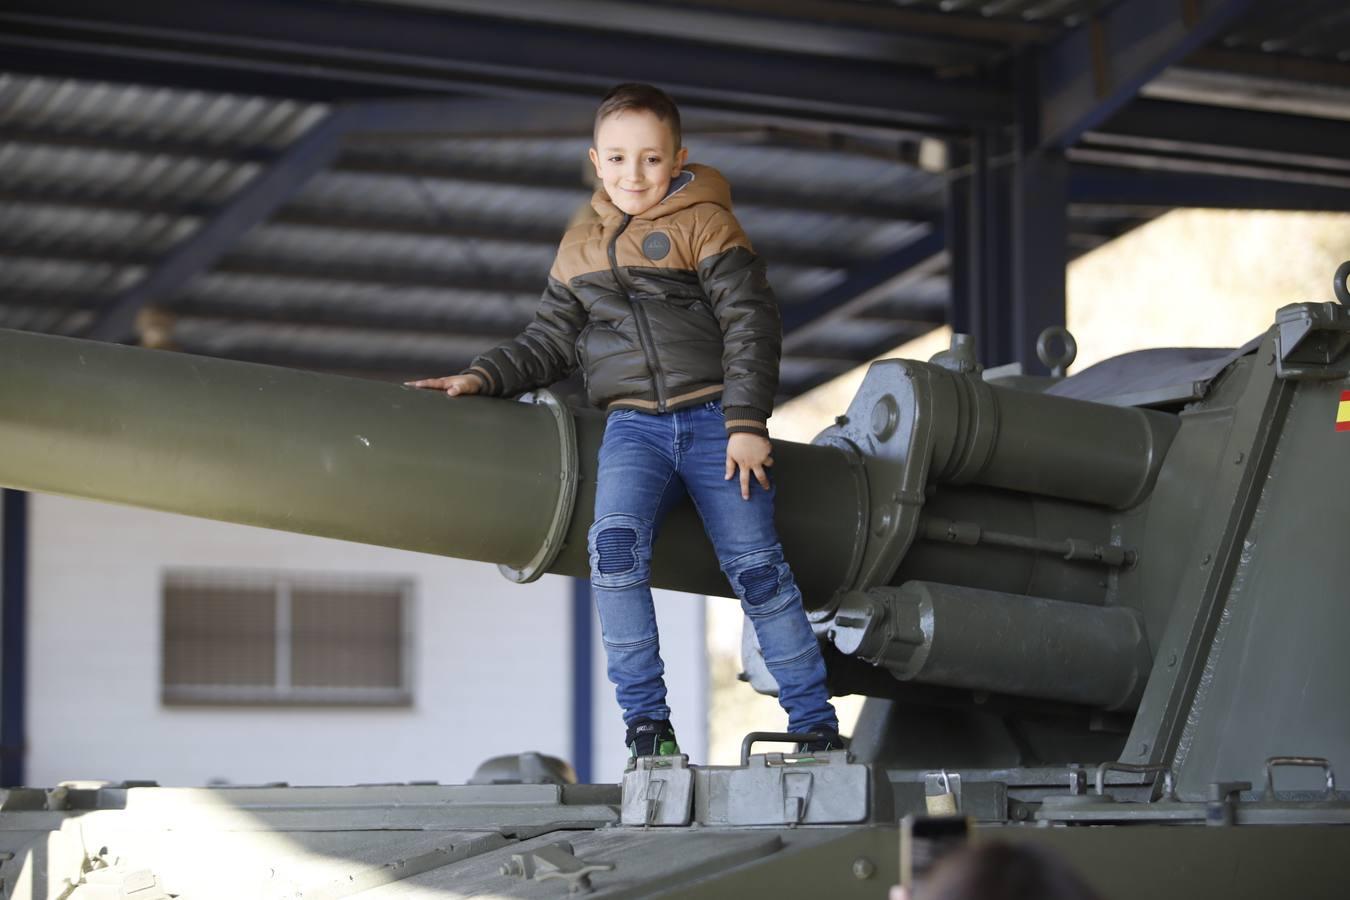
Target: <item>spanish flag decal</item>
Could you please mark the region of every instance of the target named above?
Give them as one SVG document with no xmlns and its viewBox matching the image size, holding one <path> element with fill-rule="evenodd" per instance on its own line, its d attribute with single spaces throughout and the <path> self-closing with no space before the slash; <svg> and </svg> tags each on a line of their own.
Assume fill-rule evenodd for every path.
<svg viewBox="0 0 1350 900">
<path fill-rule="evenodd" d="M 1338 432 L 1350 432 L 1350 391 L 1343 391 L 1340 396 L 1340 400 L 1338 405 L 1336 418 L 1335 429 Z"/>
</svg>

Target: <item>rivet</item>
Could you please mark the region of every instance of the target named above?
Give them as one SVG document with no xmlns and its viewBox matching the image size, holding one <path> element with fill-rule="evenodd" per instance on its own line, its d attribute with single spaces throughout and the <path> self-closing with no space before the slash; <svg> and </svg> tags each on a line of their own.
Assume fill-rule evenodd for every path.
<svg viewBox="0 0 1350 900">
<path fill-rule="evenodd" d="M 1203 567 L 1208 566 L 1212 560 L 1212 554 L 1206 553 L 1202 558 L 1200 566 Z"/>
<path fill-rule="evenodd" d="M 1245 454 L 1240 451 L 1236 455 L 1234 462 L 1236 464 L 1241 464 L 1245 458 Z"/>
<path fill-rule="evenodd" d="M 1170 654 L 1167 664 L 1169 668 L 1175 666 L 1177 662 L 1177 657 L 1175 653 Z"/>
<path fill-rule="evenodd" d="M 876 868 L 870 859 L 861 856 L 852 863 L 852 872 L 855 878 L 859 880 L 866 880 L 872 878 L 875 873 Z"/>
</svg>

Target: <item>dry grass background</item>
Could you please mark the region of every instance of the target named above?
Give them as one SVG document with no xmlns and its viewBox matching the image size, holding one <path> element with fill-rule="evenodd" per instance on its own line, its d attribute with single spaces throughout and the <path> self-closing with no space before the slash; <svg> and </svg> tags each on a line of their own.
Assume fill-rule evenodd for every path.
<svg viewBox="0 0 1350 900">
<path fill-rule="evenodd" d="M 1136 349 L 1163 346 L 1235 347 L 1270 326 L 1276 309 L 1291 302 L 1332 300 L 1330 281 L 1335 268 L 1350 256 L 1350 215 L 1188 210 L 1172 212 L 1073 262 L 1068 269 L 1067 322 L 1080 347 L 1075 372 L 1105 358 Z M 742 615 L 735 600 L 709 597 L 707 621 L 710 674 L 709 764 L 731 764 L 737 760 L 741 738 L 750 730 L 784 730 L 787 721 L 774 698 L 759 695 L 737 680 Z M 775 439 L 808 442 L 846 407 L 867 369 L 864 365 L 782 406 L 769 422 Z M 948 345 L 951 331 L 945 327 L 884 355 L 925 359 Z M 862 697 L 835 698 L 844 732 L 849 733 L 861 707 Z"/>
</svg>

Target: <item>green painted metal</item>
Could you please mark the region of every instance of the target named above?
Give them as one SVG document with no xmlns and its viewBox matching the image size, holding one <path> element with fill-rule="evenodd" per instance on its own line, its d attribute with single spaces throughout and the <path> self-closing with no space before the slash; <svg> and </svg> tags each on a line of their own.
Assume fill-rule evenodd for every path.
<svg viewBox="0 0 1350 900">
<path fill-rule="evenodd" d="M 1350 682 L 1350 655 L 1344 651 L 1350 628 L 1350 554 L 1345 553 L 1345 523 L 1350 512 L 1350 480 L 1345 474 L 1350 452 L 1350 433 L 1334 431 L 1337 408 L 1347 381 L 1301 385 L 1291 399 L 1262 478 L 1260 495 L 1244 533 L 1210 641 L 1201 663 L 1200 684 L 1185 707 L 1173 760 L 1180 794 L 1199 796 L 1217 773 L 1261 785 L 1264 759 L 1286 753 L 1330 758 L 1343 777 L 1350 776 L 1350 716 L 1346 712 L 1346 687 Z M 1323 773 L 1305 769 L 1284 771 L 1277 776 L 1278 789 L 1321 790 Z"/>
<path fill-rule="evenodd" d="M 1350 555 L 1342 552 L 1350 433 L 1335 429 L 1343 396 L 1350 392 L 1350 307 L 1304 303 L 1281 310 L 1271 333 L 1212 377 L 1133 393 L 1156 410 L 1051 396 L 1040 382 L 989 384 L 949 354 L 932 364 L 895 360 L 875 364 L 847 411 L 810 446 L 778 441 L 779 526 L 837 690 L 869 694 L 853 751 L 890 790 L 896 814 L 923 810 L 936 769 L 948 769 L 957 806 L 1002 837 L 1055 845 L 1111 898 L 1274 895 L 1341 896 L 1335 861 L 1350 851 L 1350 799 L 1330 787 L 1333 771 L 1350 771 L 1350 657 L 1341 650 L 1350 624 Z M 584 576 L 602 416 L 528 403 L 459 399 L 351 379 L 0 331 L 0 485 L 112 501 L 243 523 L 496 562 L 523 579 L 533 568 Z M 452 808 L 419 810 L 413 794 L 379 800 L 399 810 L 388 822 L 491 833 L 453 853 L 433 842 L 408 849 L 426 869 L 399 882 L 408 897 L 470 885 L 505 896 L 544 896 L 543 882 L 516 875 L 547 859 L 585 868 L 618 896 L 883 895 L 896 870 L 895 829 L 854 823 L 795 828 L 614 828 L 616 798 L 589 788 L 550 793 L 454 795 Z M 727 590 L 693 509 L 686 503 L 668 521 L 655 552 L 656 585 L 721 594 Z M 33 816 L 24 826 L 0 819 L 16 848 L 68 822 L 50 794 L 11 792 L 0 811 Z M 266 828 L 301 828 L 314 816 L 258 794 L 231 798 Z M 346 809 L 343 797 L 290 796 L 314 809 L 330 801 L 358 834 L 383 817 Z M 127 845 L 115 805 L 95 810 L 111 841 Z M 745 667 L 753 685 L 775 689 L 750 647 Z M 743 806 L 773 811 L 785 797 L 753 796 Z M 185 796 L 164 794 L 164 810 L 181 820 Z M 345 877 L 376 883 L 390 873 L 367 867 Z M 231 816 L 220 809 L 203 819 L 206 834 Z"/>
<path fill-rule="evenodd" d="M 559 490 L 555 429 L 545 409 L 475 400 L 451 404 L 442 397 L 354 379 L 4 330 L 0 342 L 0 483 L 13 488 L 75 496 L 264 527 L 434 553 L 455 549 L 463 556 L 523 566 L 542 542 L 547 522 L 521 516 L 520 511 L 554 500 Z"/>
<path fill-rule="evenodd" d="M 1108 709 L 1129 708 L 1141 691 L 1152 661 L 1138 612 L 1121 606 L 1105 607 L 921 581 L 909 581 L 897 588 L 887 587 L 846 595 L 834 618 L 830 639 L 842 652 L 884 667 L 899 680 L 1059 700 Z"/>
<path fill-rule="evenodd" d="M 568 477 L 579 480 L 574 511 L 549 572 L 584 577 L 588 572 L 585 534 L 592 520 L 596 455 L 604 424 L 600 414 L 575 413 L 579 472 L 566 473 L 554 416 L 543 406 L 483 398 L 460 398 L 351 378 L 0 329 L 0 486 L 79 497 L 358 542 L 525 567 L 554 533 L 552 515 Z M 789 555 L 798 562 L 808 602 L 823 603 L 841 583 L 861 522 L 857 504 L 857 480 L 847 459 L 835 450 L 783 442 L 776 449 L 775 477 L 790 485 L 779 505 L 778 521 Z M 655 585 L 716 595 L 730 593 L 691 504 L 685 503 L 666 524 L 653 565 Z"/>
<path fill-rule="evenodd" d="M 1350 848 L 1350 827 L 1306 825 L 1297 827 L 1259 826 L 1226 829 L 1159 825 L 1138 825 L 1112 828 L 1008 828 L 977 832 L 979 838 L 1028 842 L 1054 850 L 1070 861 L 1105 900 L 1175 900 L 1297 897 L 1312 900 L 1334 900 L 1345 897 L 1344 874 L 1337 863 Z"/>
<path fill-rule="evenodd" d="M 1158 647 L 1155 658 L 1160 661 L 1148 683 L 1123 757 L 1130 762 L 1161 762 L 1170 760 L 1184 725 L 1188 707 L 1199 685 L 1208 648 L 1223 611 L 1221 598 L 1228 591 L 1243 550 L 1243 539 L 1265 484 L 1265 477 L 1295 388 L 1275 378 L 1271 338 L 1255 352 L 1233 366 L 1205 404 L 1186 413 L 1198 421 L 1196 454 L 1174 460 L 1182 468 L 1169 473 L 1170 492 L 1162 494 L 1149 518 L 1159 526 L 1145 534 L 1145 555 L 1161 544 L 1183 551 L 1166 557 L 1171 567 L 1142 577 L 1140 587 L 1155 587 L 1171 599 L 1165 610 L 1155 611 L 1156 630 Z M 1184 532 L 1165 519 L 1169 507 L 1186 508 L 1199 487 L 1209 502 Z M 1183 416 L 1183 435 L 1190 421 Z"/>
</svg>

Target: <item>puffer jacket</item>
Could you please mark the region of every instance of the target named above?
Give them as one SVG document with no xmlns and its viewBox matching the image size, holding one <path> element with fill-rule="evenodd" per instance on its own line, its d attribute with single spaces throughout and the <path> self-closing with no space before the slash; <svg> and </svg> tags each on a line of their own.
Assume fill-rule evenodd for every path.
<svg viewBox="0 0 1350 900">
<path fill-rule="evenodd" d="M 475 358 L 466 372 L 480 377 L 488 395 L 511 395 L 552 384 L 580 365 L 591 402 L 605 409 L 631 408 L 650 413 L 668 412 L 721 397 L 728 433 L 743 431 L 764 435 L 777 387 L 781 345 L 781 322 L 764 267 L 732 213 L 729 184 L 714 168 L 691 164 L 673 182 L 664 200 L 636 217 L 620 212 L 601 187 L 591 201 L 596 215 L 575 223 L 564 235 L 536 316 L 520 335 Z"/>
</svg>

